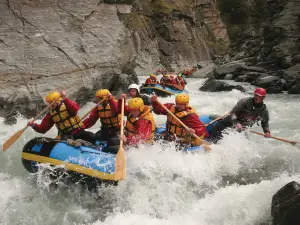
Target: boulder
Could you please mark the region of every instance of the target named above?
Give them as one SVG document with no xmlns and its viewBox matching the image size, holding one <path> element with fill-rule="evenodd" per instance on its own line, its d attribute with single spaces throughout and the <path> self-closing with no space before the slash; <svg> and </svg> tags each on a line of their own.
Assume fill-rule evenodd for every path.
<svg viewBox="0 0 300 225">
<path fill-rule="evenodd" d="M 223 79 L 226 74 L 228 74 L 238 72 L 244 70 L 248 70 L 248 68 L 245 64 L 244 62 L 238 61 L 237 62 L 233 62 L 216 67 L 215 71 L 214 69 L 214 74 L 216 79 Z"/>
<path fill-rule="evenodd" d="M 192 78 L 207 78 L 209 75 L 210 73 L 211 75 L 216 65 L 213 63 L 211 63 L 205 66 L 200 69 L 197 70 L 189 76 Z"/>
<path fill-rule="evenodd" d="M 300 94 L 300 84 L 297 84 L 295 85 L 287 91 L 289 92 L 287 93 L 292 94 Z"/>
<path fill-rule="evenodd" d="M 291 82 L 296 80 L 296 79 L 300 78 L 300 63 L 297 63 L 297 64 L 291 67 L 286 70 L 283 77 L 287 82 Z"/>
<path fill-rule="evenodd" d="M 267 88 L 274 84 L 279 80 L 280 80 L 280 78 L 276 76 L 265 76 L 267 77 L 262 77 L 257 79 L 253 82 L 252 83 L 253 85 L 264 88 Z"/>
<path fill-rule="evenodd" d="M 224 80 L 232 80 L 233 78 L 233 74 L 226 74 L 226 77 L 225 75 Z"/>
<path fill-rule="evenodd" d="M 226 91 L 230 91 L 234 89 L 241 90 L 239 91 L 245 92 L 245 90 L 242 86 L 238 85 L 231 85 L 226 83 L 222 81 L 219 81 L 214 78 L 208 78 L 205 82 L 199 89 L 200 91 L 209 92 L 217 92 Z"/>
</svg>

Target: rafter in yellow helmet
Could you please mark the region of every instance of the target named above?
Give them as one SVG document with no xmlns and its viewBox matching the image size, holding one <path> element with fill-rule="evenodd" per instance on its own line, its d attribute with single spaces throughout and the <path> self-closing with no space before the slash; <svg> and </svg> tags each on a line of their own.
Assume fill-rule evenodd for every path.
<svg viewBox="0 0 300 225">
<path fill-rule="evenodd" d="M 138 109 L 142 112 L 144 109 L 144 103 L 142 99 L 143 98 L 133 98 L 129 100 L 128 104 L 128 108 L 132 110 L 133 109 Z"/>
<path fill-rule="evenodd" d="M 54 101 L 59 102 L 62 100 L 61 96 L 59 92 L 50 92 L 46 97 L 46 99 L 45 97 L 46 102 L 51 103 Z"/>
<path fill-rule="evenodd" d="M 96 94 L 96 98 L 106 98 L 110 95 L 110 91 L 107 89 L 101 89 L 97 91 Z"/>
<path fill-rule="evenodd" d="M 175 99 L 176 104 L 186 104 L 186 106 L 189 102 L 189 95 L 184 93 L 180 93 L 182 94 L 178 94 Z"/>
</svg>

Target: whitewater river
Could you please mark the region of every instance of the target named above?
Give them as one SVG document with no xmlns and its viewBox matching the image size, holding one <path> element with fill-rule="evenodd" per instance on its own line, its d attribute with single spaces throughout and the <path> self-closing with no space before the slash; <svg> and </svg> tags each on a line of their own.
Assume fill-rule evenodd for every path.
<svg viewBox="0 0 300 225">
<path fill-rule="evenodd" d="M 61 184 L 57 189 L 50 189 L 47 177 L 41 174 L 31 175 L 23 168 L 20 156 L 23 145 L 37 134 L 29 128 L 21 138 L 6 152 L 0 151 L 0 224 L 49 225 L 93 224 L 156 225 L 254 225 L 271 224 L 270 209 L 272 195 L 280 188 L 288 182 L 293 180 L 300 181 L 300 147 L 250 134 L 248 138 L 243 134 L 231 133 L 224 138 L 219 145 L 212 145 L 212 152 L 208 154 L 183 154 L 179 152 L 175 152 L 172 144 L 163 146 L 157 143 L 149 147 L 141 146 L 127 152 L 127 178 L 116 187 L 112 188 L 100 188 L 94 193 L 80 190 L 77 186 L 67 187 Z M 265 101 L 269 109 L 271 120 L 270 125 L 272 134 L 277 136 L 300 141 L 300 111 L 299 96 L 283 94 L 281 95 L 268 95 Z M 188 79 L 188 88 L 191 94 L 191 105 L 195 107 L 199 114 L 223 114 L 230 110 L 240 98 L 248 96 L 253 91 L 253 87 L 247 86 L 247 93 L 236 91 L 222 93 L 205 93 L 197 90 L 204 80 Z M 16 125 L 8 126 L 3 124 L 3 118 L 0 118 L 0 145 L 15 132 L 26 124 L 26 120 L 20 117 Z M 158 125 L 167 119 L 163 116 L 154 116 Z M 80 112 L 81 115 L 92 107 L 92 103 L 88 103 Z M 164 102 L 174 102 L 174 97 L 160 99 Z M 53 128 L 46 136 L 55 137 L 56 132 Z M 261 131 L 261 127 L 255 126 L 254 130 Z"/>
</svg>

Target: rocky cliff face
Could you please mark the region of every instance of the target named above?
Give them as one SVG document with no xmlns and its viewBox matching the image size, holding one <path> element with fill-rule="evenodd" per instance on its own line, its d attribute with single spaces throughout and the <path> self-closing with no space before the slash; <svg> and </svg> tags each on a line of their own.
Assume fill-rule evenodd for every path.
<svg viewBox="0 0 300 225">
<path fill-rule="evenodd" d="M 269 92 L 280 92 L 287 89 L 291 93 L 300 93 L 300 4 L 300 0 L 254 0 L 250 1 L 242 0 L 218 0 L 218 7 L 225 23 L 232 43 L 230 54 L 226 61 L 232 61 L 239 60 L 246 64 L 242 70 L 231 70 L 230 73 L 235 73 L 233 77 L 238 80 L 245 80 L 250 81 L 258 78 L 259 80 L 255 84 L 266 87 L 270 87 Z M 271 82 L 263 83 L 259 82 L 263 78 Z M 249 66 L 256 66 L 253 70 L 249 72 Z M 239 66 L 242 63 L 238 62 Z"/>
<path fill-rule="evenodd" d="M 30 117 L 43 107 L 43 96 L 48 92 L 55 89 L 60 90 L 68 87 L 68 95 L 80 102 L 93 100 L 93 94 L 96 89 L 105 87 L 115 91 L 125 89 L 130 82 L 137 80 L 136 74 L 144 74 L 160 67 L 164 67 L 169 70 L 175 70 L 199 64 L 205 64 L 211 60 L 211 55 L 217 55 L 227 51 L 229 44 L 227 34 L 213 0 L 182 1 L 176 0 L 84 0 L 0 0 L 0 7 L 0 108 L 0 116 L 13 117 L 17 111 Z"/>
</svg>

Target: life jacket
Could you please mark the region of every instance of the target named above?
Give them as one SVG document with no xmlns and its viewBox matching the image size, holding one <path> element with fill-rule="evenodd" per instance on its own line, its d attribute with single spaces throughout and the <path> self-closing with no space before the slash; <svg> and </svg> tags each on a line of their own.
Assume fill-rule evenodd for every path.
<svg viewBox="0 0 300 225">
<path fill-rule="evenodd" d="M 55 124 L 60 134 L 69 133 L 76 129 L 81 128 L 83 125 L 78 115 L 72 116 L 71 115 L 68 110 L 65 104 L 63 102 L 59 107 L 59 109 L 57 110 L 50 110 L 49 112 L 51 116 L 52 120 Z"/>
<path fill-rule="evenodd" d="M 166 131 L 171 135 L 175 135 L 180 138 L 186 136 L 187 133 L 185 128 L 176 120 L 169 114 L 168 114 L 167 118 L 166 127 Z M 187 106 L 187 111 L 176 112 L 175 106 L 173 105 L 169 110 L 178 118 L 181 120 L 185 117 L 191 114 L 196 114 L 196 113 L 193 107 L 189 106 Z"/>
<path fill-rule="evenodd" d="M 155 130 L 155 122 L 152 114 L 150 111 L 150 107 L 145 105 L 144 108 L 143 112 L 138 116 L 140 117 L 132 117 L 130 113 L 127 117 L 127 119 L 125 128 L 126 134 L 126 136 L 133 136 L 137 134 L 136 128 L 135 127 L 135 123 L 139 120 L 141 119 L 148 120 L 151 122 L 152 126 L 152 132 L 146 142 L 148 143 L 152 143 L 154 138 Z"/>
<path fill-rule="evenodd" d="M 112 110 L 109 104 L 107 104 L 104 108 L 103 105 L 99 105 L 98 108 L 97 112 L 101 122 L 102 128 L 119 128 L 121 123 L 121 114 L 115 113 Z"/>
<path fill-rule="evenodd" d="M 150 78 L 147 78 L 146 82 L 144 83 L 147 84 L 157 84 L 158 83 L 157 79 L 154 80 Z"/>
</svg>

